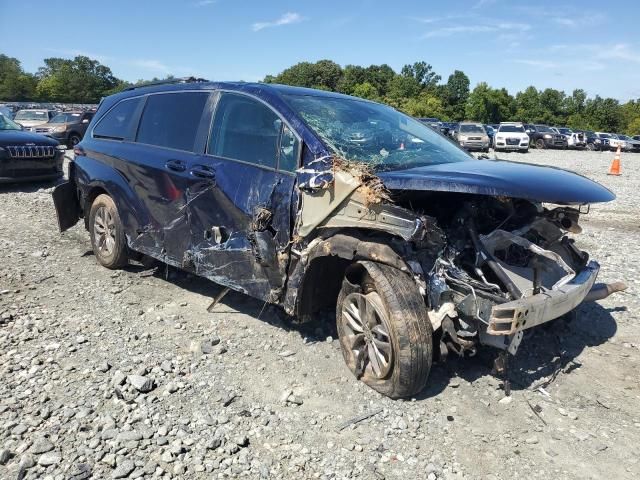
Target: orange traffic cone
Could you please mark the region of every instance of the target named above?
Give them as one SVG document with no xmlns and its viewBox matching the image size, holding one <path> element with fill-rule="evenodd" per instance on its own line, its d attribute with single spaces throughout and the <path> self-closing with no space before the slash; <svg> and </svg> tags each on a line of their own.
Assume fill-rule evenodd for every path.
<svg viewBox="0 0 640 480">
<path fill-rule="evenodd" d="M 612 163 L 609 170 L 608 175 L 614 175 L 618 176 L 621 175 L 621 159 L 620 161 L 621 153 L 621 149 L 620 144 L 617 149 L 616 154 Z"/>
</svg>

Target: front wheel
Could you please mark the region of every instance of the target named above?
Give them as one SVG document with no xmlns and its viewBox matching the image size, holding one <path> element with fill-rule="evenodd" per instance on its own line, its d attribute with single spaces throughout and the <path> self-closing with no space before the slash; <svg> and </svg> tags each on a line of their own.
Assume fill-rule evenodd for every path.
<svg viewBox="0 0 640 480">
<path fill-rule="evenodd" d="M 424 300 L 411 276 L 395 268 L 374 262 L 361 262 L 346 275 L 337 302 L 337 328 L 344 359 L 353 374 L 373 389 L 391 398 L 399 398 L 414 395 L 425 387 L 431 366 L 433 353 L 432 326 L 429 320 Z"/>
<path fill-rule="evenodd" d="M 116 269 L 125 266 L 128 262 L 128 255 L 124 231 L 116 206 L 111 197 L 105 194 L 101 194 L 96 197 L 91 206 L 89 220 L 89 229 L 93 251 L 96 258 L 100 264 L 109 269 Z"/>
<path fill-rule="evenodd" d="M 81 140 L 81 137 L 77 134 L 73 133 L 69 136 L 68 141 L 68 145 L 69 147 L 73 147 L 78 144 Z"/>
<path fill-rule="evenodd" d="M 538 139 L 535 141 L 535 145 L 537 149 L 545 149 L 546 146 L 544 140 L 542 139 Z"/>
</svg>

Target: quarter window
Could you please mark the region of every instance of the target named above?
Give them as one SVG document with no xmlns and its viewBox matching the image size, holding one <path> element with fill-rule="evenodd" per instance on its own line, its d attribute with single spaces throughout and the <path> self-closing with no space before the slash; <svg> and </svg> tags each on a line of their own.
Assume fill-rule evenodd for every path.
<svg viewBox="0 0 640 480">
<path fill-rule="evenodd" d="M 96 126 L 93 131 L 93 136 L 97 138 L 105 138 L 117 140 L 123 140 L 130 137 L 137 108 L 140 105 L 141 97 L 123 100 L 114 107 L 102 117 Z"/>
<path fill-rule="evenodd" d="M 193 150 L 195 139 L 202 115 L 209 93 L 205 92 L 181 92 L 183 93 L 160 94 L 150 95 L 147 100 L 141 118 L 136 141 L 142 143 L 182 150 Z"/>
<path fill-rule="evenodd" d="M 283 126 L 282 122 L 276 114 L 264 104 L 243 95 L 223 93 L 218 103 L 209 141 L 208 153 L 212 155 L 239 160 L 266 167 L 276 168 L 280 143 L 280 136 Z"/>
</svg>

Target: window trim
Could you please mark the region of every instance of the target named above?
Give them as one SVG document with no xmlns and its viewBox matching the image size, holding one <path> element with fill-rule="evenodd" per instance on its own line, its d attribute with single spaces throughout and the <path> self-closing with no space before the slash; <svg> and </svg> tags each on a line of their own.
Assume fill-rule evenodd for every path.
<svg viewBox="0 0 640 480">
<path fill-rule="evenodd" d="M 303 147 L 303 141 L 301 136 L 281 114 L 271 105 L 265 101 L 251 94 L 234 90 L 226 89 L 218 89 L 214 91 L 218 94 L 214 104 L 209 127 L 206 139 L 204 152 L 203 155 L 209 158 L 217 158 L 248 165 L 274 172 L 296 176 L 296 171 L 301 167 L 301 159 Z M 282 137 L 282 127 L 278 139 L 278 155 L 276 161 L 276 168 L 254 163 L 249 161 L 217 155 L 209 153 L 209 149 L 213 126 L 217 113 L 220 100 L 225 93 L 247 97 L 264 105 L 274 113 L 289 129 L 294 135 L 298 141 L 298 150 L 296 153 L 296 169 L 293 171 L 284 170 L 280 169 L 280 149 Z"/>
<path fill-rule="evenodd" d="M 130 143 L 180 152 L 184 152 L 193 154 L 197 154 L 197 150 L 196 146 L 198 141 L 198 135 L 204 116 L 207 112 L 207 105 L 211 97 L 212 90 L 197 89 L 195 90 L 175 90 L 149 93 L 144 95 L 145 98 L 142 109 L 139 114 L 133 138 Z M 194 138 L 194 143 L 190 149 L 186 150 L 160 145 L 141 142 L 137 140 L 141 123 L 149 98 L 152 96 L 168 94 L 179 94 L 181 93 L 201 93 L 207 96 L 206 97 L 202 112 L 199 119 Z"/>
<path fill-rule="evenodd" d="M 139 123 L 141 111 L 146 103 L 145 95 L 137 95 L 124 98 L 115 103 L 103 114 L 92 128 L 91 131 L 91 138 L 97 140 L 103 140 L 117 142 L 124 142 L 133 143 L 130 138 L 131 132 L 128 132 L 129 136 L 121 139 L 120 138 L 104 136 L 95 136 L 95 130 L 112 110 L 125 101 L 139 100 L 140 102 L 133 113 L 133 117 L 135 120 L 137 132 L 137 124 Z"/>
</svg>

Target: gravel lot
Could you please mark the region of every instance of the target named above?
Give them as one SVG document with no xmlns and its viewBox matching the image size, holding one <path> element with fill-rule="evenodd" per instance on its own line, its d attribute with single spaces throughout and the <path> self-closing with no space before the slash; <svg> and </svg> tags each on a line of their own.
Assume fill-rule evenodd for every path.
<svg viewBox="0 0 640 480">
<path fill-rule="evenodd" d="M 601 280 L 625 280 L 630 289 L 601 302 L 581 305 L 573 322 L 558 321 L 526 338 L 512 366 L 513 396 L 505 400 L 500 381 L 491 375 L 492 351 L 485 351 L 473 358 L 433 366 L 429 389 L 410 401 L 390 401 L 356 381 L 344 365 L 331 321 L 302 328 L 291 325 L 282 311 L 232 292 L 210 314 L 205 310 L 220 286 L 165 268 L 153 273 L 141 266 L 115 272 L 99 267 L 93 257 L 87 233 L 80 225 L 62 235 L 57 232 L 49 185 L 0 187 L 0 479 L 169 478 L 291 478 L 434 479 L 591 478 L 632 479 L 640 477 L 640 326 L 638 321 L 640 280 L 640 155 L 622 154 L 622 177 L 606 176 L 613 153 L 533 151 L 527 154 L 502 154 L 498 157 L 571 169 L 603 183 L 619 196 L 612 204 L 595 205 L 582 221 L 584 231 L 577 243 L 602 263 Z M 374 416 L 340 430 L 345 421 L 369 412 Z"/>
</svg>

